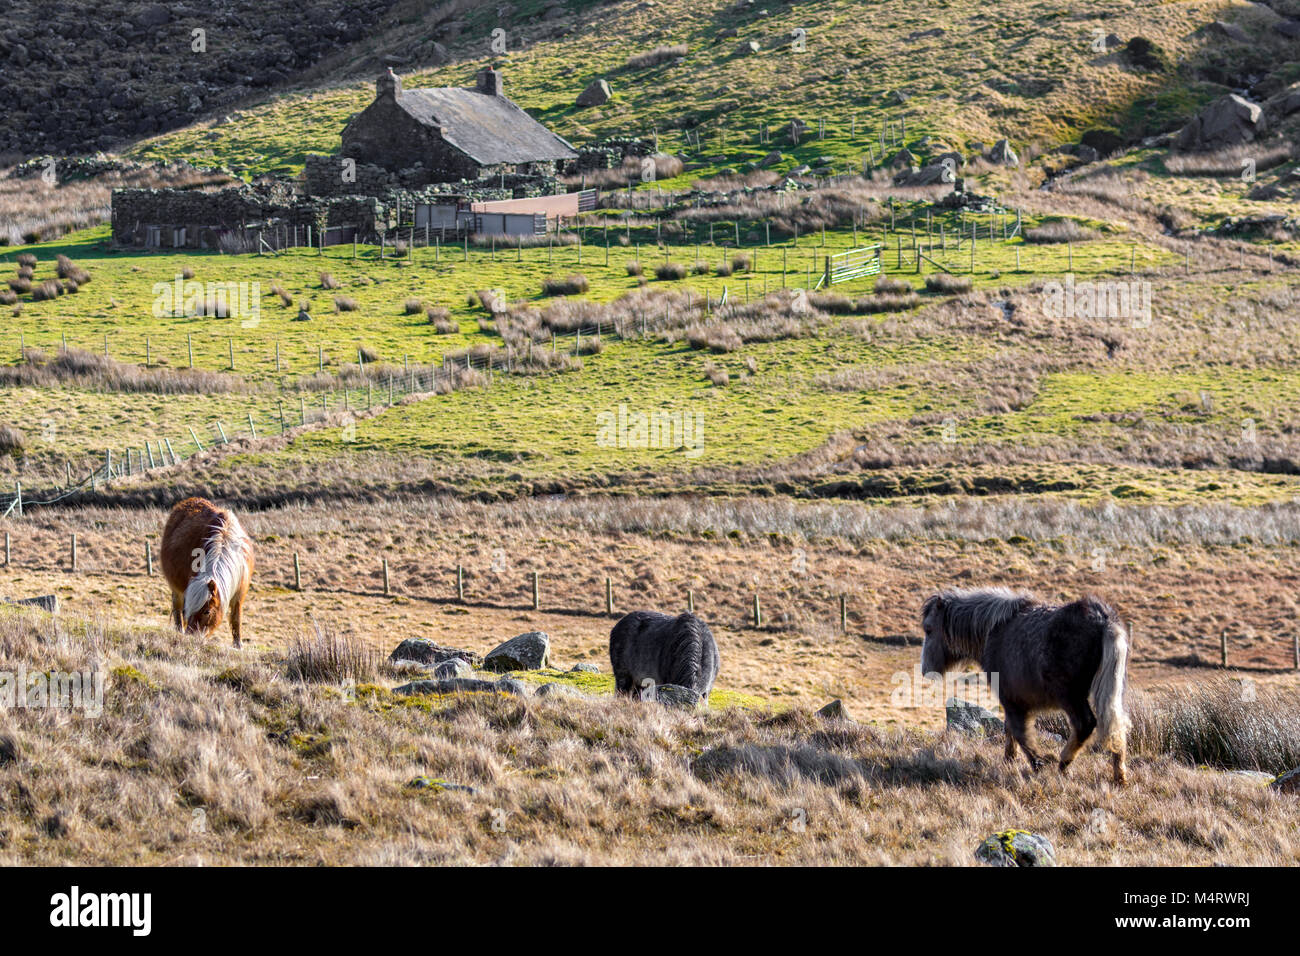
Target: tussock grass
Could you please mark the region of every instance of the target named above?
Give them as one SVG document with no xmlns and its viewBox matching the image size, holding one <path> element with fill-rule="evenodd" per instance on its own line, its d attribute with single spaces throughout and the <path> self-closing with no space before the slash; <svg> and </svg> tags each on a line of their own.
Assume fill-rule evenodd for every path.
<svg viewBox="0 0 1300 956">
<path fill-rule="evenodd" d="M 251 390 L 249 383 L 236 376 L 195 369 L 148 368 L 120 361 L 97 353 L 71 347 L 51 353 L 32 348 L 25 349 L 22 363 L 12 366 L 0 366 L 0 385 L 44 388 L 84 388 L 108 392 L 132 392 L 162 394 L 209 394 Z"/>
<path fill-rule="evenodd" d="M 286 672 L 290 679 L 315 683 L 328 683 L 339 684 L 349 680 L 356 682 L 370 681 L 376 677 L 380 666 L 380 657 L 375 651 L 356 639 L 329 626 L 313 621 L 310 630 L 297 638 L 290 644 L 286 660 Z"/>
<path fill-rule="evenodd" d="M 543 280 L 542 289 L 542 294 L 546 296 L 577 295 L 587 292 L 590 287 L 590 280 L 584 274 L 572 274 L 566 277 L 549 277 Z"/>
<path fill-rule="evenodd" d="M 0 424 L 0 453 L 7 454 L 16 454 L 22 452 L 26 443 L 23 433 L 17 428 L 9 424 Z"/>
<path fill-rule="evenodd" d="M 1093 241 L 1099 238 L 1099 233 L 1095 230 L 1082 226 L 1073 219 L 1056 219 L 1044 221 L 1040 226 L 1025 228 L 1024 235 L 1026 242 L 1037 244 L 1046 244 Z"/>
<path fill-rule="evenodd" d="M 970 278 L 966 276 L 951 275 L 946 273 L 937 273 L 926 276 L 925 283 L 927 291 L 942 294 L 957 294 L 971 291 L 973 284 Z"/>
<path fill-rule="evenodd" d="M 652 49 L 630 56 L 624 64 L 625 69 L 631 71 L 638 71 L 687 56 L 690 48 L 685 44 L 671 44 L 669 45 L 660 45 Z"/>
</svg>

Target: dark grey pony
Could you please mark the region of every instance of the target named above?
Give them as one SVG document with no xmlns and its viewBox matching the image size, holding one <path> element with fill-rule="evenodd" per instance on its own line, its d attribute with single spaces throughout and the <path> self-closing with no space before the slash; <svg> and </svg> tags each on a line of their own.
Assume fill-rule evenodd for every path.
<svg viewBox="0 0 1300 956">
<path fill-rule="evenodd" d="M 610 657 L 618 694 L 632 694 L 651 681 L 654 685 L 673 684 L 688 687 L 700 695 L 706 704 L 721 664 L 716 644 L 707 624 L 693 614 L 685 613 L 675 617 L 651 611 L 635 611 L 624 616 L 610 632 Z"/>
<path fill-rule="evenodd" d="M 1124 705 L 1129 636 L 1115 609 L 1090 596 L 1063 606 L 1046 605 L 1004 588 L 945 591 L 927 598 L 922 609 L 923 644 L 922 669 L 925 674 L 942 674 L 968 661 L 979 665 L 995 682 L 1006 719 L 1006 759 L 1013 760 L 1018 742 L 1036 772 L 1044 761 L 1025 739 L 1027 720 L 1038 710 L 1063 709 L 1073 730 L 1061 753 L 1059 765 L 1063 773 L 1096 729 L 1096 746 L 1112 753 L 1114 782 L 1125 783 L 1126 736 L 1129 723 Z"/>
</svg>

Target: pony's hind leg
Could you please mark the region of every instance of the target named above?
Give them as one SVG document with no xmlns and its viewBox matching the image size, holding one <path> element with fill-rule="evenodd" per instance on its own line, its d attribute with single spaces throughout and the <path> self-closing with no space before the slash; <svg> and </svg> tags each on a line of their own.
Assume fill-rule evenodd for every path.
<svg viewBox="0 0 1300 956">
<path fill-rule="evenodd" d="M 1032 770 L 1036 773 L 1046 761 L 1030 746 L 1026 734 L 1026 713 L 1018 708 L 1007 706 L 1004 701 L 1005 721 L 1005 730 L 1011 743 L 1007 746 L 1008 753 L 1014 755 L 1014 744 L 1017 743 L 1024 752 Z"/>
<path fill-rule="evenodd" d="M 171 618 L 174 626 L 178 631 L 183 629 L 183 621 L 182 617 L 183 607 L 183 597 L 172 590 L 171 597 Z"/>
<path fill-rule="evenodd" d="M 1071 728 L 1071 733 L 1061 752 L 1059 766 L 1062 773 L 1066 772 L 1069 766 L 1095 729 L 1097 722 L 1086 700 L 1082 702 L 1072 702 L 1065 709 Z"/>
<path fill-rule="evenodd" d="M 1124 785 L 1127 781 L 1127 771 L 1125 754 L 1122 749 L 1112 753 L 1113 773 L 1113 780 L 1116 785 Z"/>
</svg>

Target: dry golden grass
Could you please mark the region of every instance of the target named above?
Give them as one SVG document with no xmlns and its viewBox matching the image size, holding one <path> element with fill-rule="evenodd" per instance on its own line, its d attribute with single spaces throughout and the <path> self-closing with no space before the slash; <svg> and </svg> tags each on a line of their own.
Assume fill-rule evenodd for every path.
<svg viewBox="0 0 1300 956">
<path fill-rule="evenodd" d="M 79 670 L 97 665 L 107 673 L 103 714 L 95 718 L 44 709 L 17 709 L 0 714 L 0 737 L 13 757 L 0 766 L 0 860 L 7 864 L 708 864 L 712 865 L 887 864 L 971 865 L 973 849 L 987 834 L 1015 826 L 1050 838 L 1063 864 L 1295 864 L 1300 858 L 1291 818 L 1295 798 L 1241 777 L 1189 767 L 1166 757 L 1134 757 L 1127 789 L 1109 785 L 1105 760 L 1085 753 L 1065 778 L 1051 768 L 1036 775 L 1002 760 L 998 742 L 829 720 L 796 709 L 777 716 L 731 708 L 692 715 L 626 699 L 476 695 L 402 698 L 380 685 L 287 680 L 282 658 L 178 637 L 167 629 L 114 626 L 0 607 L 0 668 Z"/>
</svg>

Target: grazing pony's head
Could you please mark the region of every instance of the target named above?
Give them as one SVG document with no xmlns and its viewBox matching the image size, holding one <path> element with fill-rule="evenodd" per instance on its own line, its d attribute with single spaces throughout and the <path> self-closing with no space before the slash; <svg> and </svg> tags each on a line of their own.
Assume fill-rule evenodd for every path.
<svg viewBox="0 0 1300 956">
<path fill-rule="evenodd" d="M 972 590 L 949 590 L 930 596 L 922 605 L 921 620 L 924 636 L 921 665 L 923 674 L 942 674 L 966 662 L 979 663 L 986 642 L 991 632 L 1004 624 L 1032 602 L 1028 596 L 1001 587 Z"/>
<path fill-rule="evenodd" d="M 224 616 L 224 609 L 217 582 L 210 577 L 205 579 L 198 577 L 192 580 L 185 597 L 184 633 L 206 636 L 216 630 L 222 623 Z"/>
<path fill-rule="evenodd" d="M 921 612 L 921 620 L 924 637 L 922 650 L 921 667 L 923 674 L 944 674 L 948 670 L 950 657 L 947 647 L 947 635 L 944 625 L 944 599 L 942 595 L 931 595 L 924 603 Z"/>
<path fill-rule="evenodd" d="M 221 526 L 211 533 L 204 549 L 195 549 L 194 572 L 185 591 L 184 604 L 184 629 L 186 633 L 205 636 L 216 630 L 222 623 L 231 600 L 247 585 L 247 559 L 248 538 L 237 520 L 231 515 L 227 515 Z"/>
</svg>

